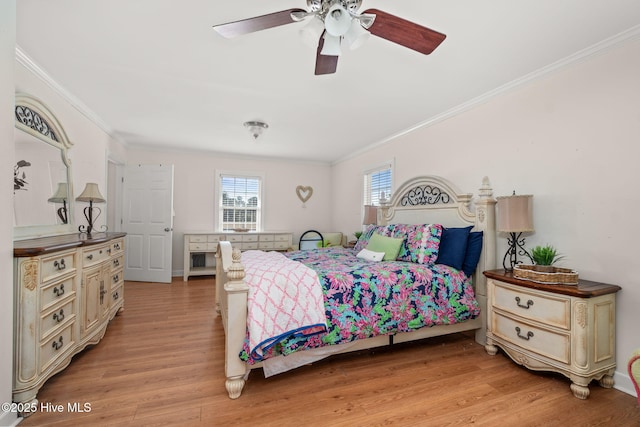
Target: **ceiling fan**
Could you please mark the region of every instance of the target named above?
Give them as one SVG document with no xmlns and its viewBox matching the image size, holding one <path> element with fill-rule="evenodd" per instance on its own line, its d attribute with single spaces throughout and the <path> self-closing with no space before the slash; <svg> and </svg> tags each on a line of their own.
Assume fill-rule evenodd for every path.
<svg viewBox="0 0 640 427">
<path fill-rule="evenodd" d="M 310 21 L 300 30 L 305 38 L 314 35 L 319 38 L 317 47 L 315 71 L 316 75 L 336 73 L 338 59 L 341 53 L 341 42 L 346 41 L 352 49 L 360 45 L 371 34 L 427 55 L 437 48 L 446 37 L 446 35 L 377 9 L 370 9 L 357 13 L 363 0 L 307 0 L 308 10 L 295 8 L 214 26 L 214 30 L 224 37 L 228 38 L 305 20 Z"/>
</svg>

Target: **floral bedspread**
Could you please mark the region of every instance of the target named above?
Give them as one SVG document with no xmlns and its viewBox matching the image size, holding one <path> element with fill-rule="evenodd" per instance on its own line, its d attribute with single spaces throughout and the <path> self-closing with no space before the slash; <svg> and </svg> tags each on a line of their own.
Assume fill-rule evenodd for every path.
<svg viewBox="0 0 640 427">
<path fill-rule="evenodd" d="M 426 265 L 400 261 L 370 262 L 357 258 L 355 250 L 344 248 L 327 248 L 286 253 L 290 259 L 299 261 L 317 272 L 323 291 L 328 331 L 311 337 L 295 337 L 285 338 L 273 346 L 264 355 L 264 359 L 282 354 L 286 355 L 299 350 L 343 343 L 375 336 L 416 330 L 426 326 L 457 323 L 477 317 L 481 313 L 470 280 L 463 272 L 444 265 Z M 258 361 L 252 358 L 247 338 L 240 358 L 252 364 Z"/>
</svg>

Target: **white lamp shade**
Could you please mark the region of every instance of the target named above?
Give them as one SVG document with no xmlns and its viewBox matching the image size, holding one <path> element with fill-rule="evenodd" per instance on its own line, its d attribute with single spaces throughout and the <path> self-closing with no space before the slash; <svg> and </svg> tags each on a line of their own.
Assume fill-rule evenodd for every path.
<svg viewBox="0 0 640 427">
<path fill-rule="evenodd" d="M 309 22 L 302 27 L 299 32 L 303 42 L 310 47 L 315 48 L 318 46 L 319 39 L 324 31 L 324 25 L 321 19 L 314 15 L 309 21 Z"/>
<path fill-rule="evenodd" d="M 355 50 L 361 46 L 367 41 L 370 36 L 369 32 L 363 28 L 358 19 L 354 19 L 349 30 L 345 35 L 345 40 L 351 50 Z"/>
<path fill-rule="evenodd" d="M 497 231 L 511 233 L 530 232 L 534 232 L 533 219 L 533 195 L 513 195 L 511 196 L 505 196 L 497 197 Z"/>
<path fill-rule="evenodd" d="M 54 203 L 63 203 L 67 201 L 68 199 L 68 185 L 65 181 L 64 183 L 58 183 L 58 186 L 56 191 L 51 198 L 48 199 L 49 202 Z"/>
<path fill-rule="evenodd" d="M 350 29 L 352 19 L 348 11 L 339 4 L 334 4 L 329 10 L 324 20 L 326 32 L 334 36 L 344 36 Z"/>
<path fill-rule="evenodd" d="M 106 201 L 100 192 L 97 183 L 87 183 L 85 188 L 83 192 L 76 198 L 76 201 L 88 202 L 101 203 L 105 203 Z"/>
<path fill-rule="evenodd" d="M 341 46 L 340 48 L 341 41 L 341 37 L 332 36 L 328 33 L 325 33 L 324 38 L 324 42 L 323 47 L 321 51 L 321 55 L 334 56 L 341 56 Z"/>
<path fill-rule="evenodd" d="M 363 225 L 377 224 L 377 207 L 372 205 L 365 205 L 364 208 Z"/>
</svg>

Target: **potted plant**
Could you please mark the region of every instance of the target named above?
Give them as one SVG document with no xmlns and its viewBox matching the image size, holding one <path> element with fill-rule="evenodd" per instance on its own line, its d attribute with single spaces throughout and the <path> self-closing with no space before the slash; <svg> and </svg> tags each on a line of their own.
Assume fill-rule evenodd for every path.
<svg viewBox="0 0 640 427">
<path fill-rule="evenodd" d="M 536 270 L 543 271 L 553 271 L 553 267 L 551 267 L 554 263 L 565 257 L 560 255 L 554 247 L 549 245 L 544 246 L 538 246 L 534 247 L 531 251 L 531 257 L 533 261 L 536 266 Z"/>
</svg>

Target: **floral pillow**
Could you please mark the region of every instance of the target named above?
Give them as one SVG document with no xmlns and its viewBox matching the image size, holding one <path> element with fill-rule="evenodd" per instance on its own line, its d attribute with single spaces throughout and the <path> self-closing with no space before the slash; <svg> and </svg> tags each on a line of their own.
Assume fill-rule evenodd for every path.
<svg viewBox="0 0 640 427">
<path fill-rule="evenodd" d="M 442 226 L 439 224 L 420 224 L 416 225 L 402 224 L 390 224 L 386 228 L 383 235 L 397 238 L 404 237 L 404 241 L 400 249 L 397 260 L 423 264 L 434 264 L 438 257 L 439 246 L 442 233 Z"/>
<path fill-rule="evenodd" d="M 372 235 L 377 232 L 378 234 L 385 235 L 384 230 L 387 228 L 384 226 L 368 225 L 365 229 L 362 234 L 359 238 L 354 247 L 354 251 L 360 251 L 366 248 Z"/>
</svg>

